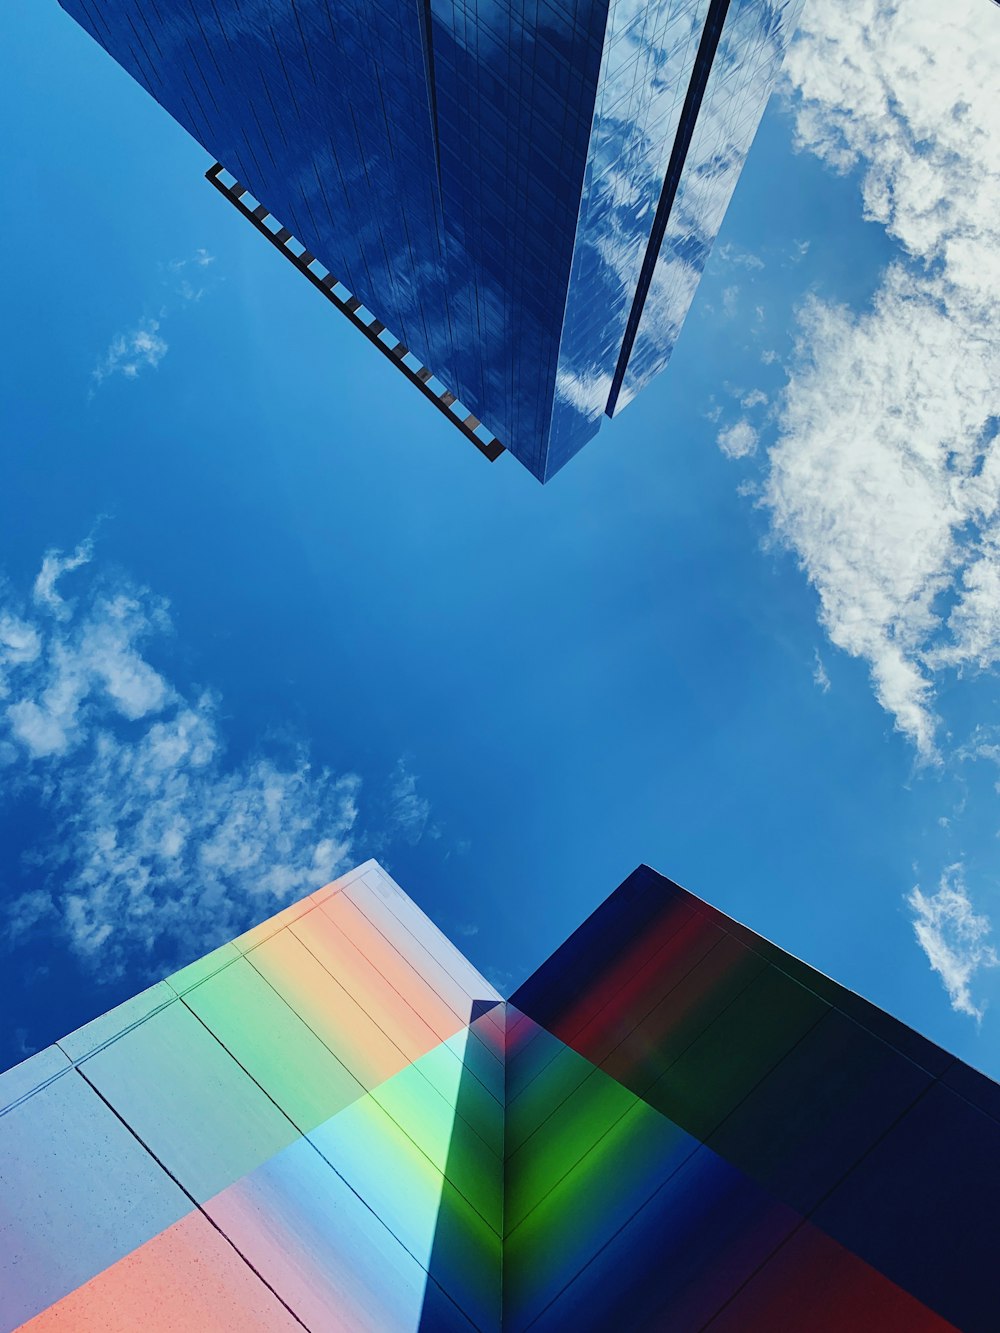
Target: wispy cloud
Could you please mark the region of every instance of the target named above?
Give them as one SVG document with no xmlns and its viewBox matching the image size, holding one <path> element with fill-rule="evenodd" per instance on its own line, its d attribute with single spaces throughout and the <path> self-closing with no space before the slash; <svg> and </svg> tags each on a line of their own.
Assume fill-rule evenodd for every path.
<svg viewBox="0 0 1000 1333">
<path fill-rule="evenodd" d="M 215 257 L 203 248 L 198 248 L 190 258 L 173 260 L 165 267 L 172 280 L 173 290 L 186 302 L 199 302 L 208 289 L 204 271 L 216 262 Z"/>
<path fill-rule="evenodd" d="M 427 829 L 430 815 L 430 801 L 418 792 L 418 781 L 405 758 L 400 758 L 392 775 L 389 790 L 389 829 L 401 836 L 412 845 L 418 843 Z"/>
<path fill-rule="evenodd" d="M 740 289 L 738 285 L 731 285 L 724 288 L 722 292 L 722 302 L 723 312 L 726 318 L 734 318 L 737 313 L 738 309 L 740 294 Z"/>
<path fill-rule="evenodd" d="M 9 941 L 22 939 L 44 922 L 56 923 L 77 955 L 107 977 L 152 957 L 188 959 L 333 877 L 347 862 L 356 818 L 357 776 L 314 769 L 302 746 L 280 756 L 260 753 L 241 762 L 227 762 L 218 698 L 207 691 L 188 696 L 149 661 L 149 647 L 172 631 L 167 603 L 122 579 L 110 583 L 83 569 L 93 554 L 87 543 L 71 554 L 47 553 L 30 601 L 0 607 L 0 742 L 8 778 L 35 792 L 54 822 L 48 849 L 36 852 L 36 882 L 5 908 Z M 64 588 L 72 575 L 78 583 L 71 599 Z"/>
<path fill-rule="evenodd" d="M 899 242 L 901 256 L 887 267 L 871 307 L 859 312 L 815 297 L 805 303 L 765 491 L 775 533 L 794 551 L 819 595 L 822 620 L 834 644 L 868 662 L 876 696 L 925 761 L 938 759 L 936 696 L 942 671 L 986 669 L 1000 660 L 1000 343 L 994 318 L 1000 294 L 1000 128 L 992 95 L 1000 52 L 1000 28 L 992 11 L 967 1 L 942 12 L 933 0 L 839 2 L 807 9 L 786 66 L 795 93 L 797 142 L 837 170 L 861 168 L 865 212 Z"/>
<path fill-rule="evenodd" d="M 972 993 L 972 982 L 979 971 L 1000 966 L 1000 957 L 988 940 L 992 927 L 989 919 L 975 911 L 967 893 L 960 865 L 953 865 L 942 875 L 938 890 L 927 896 L 916 886 L 906 899 L 913 913 L 913 928 L 917 941 L 925 953 L 932 969 L 939 974 L 955 1011 L 969 1015 L 979 1021 L 983 1018 L 984 1006 L 975 1002 Z"/>
<path fill-rule="evenodd" d="M 160 268 L 161 284 L 168 287 L 169 298 L 160 305 L 156 316 L 145 316 L 130 330 L 115 335 L 91 372 L 90 397 L 109 378 L 120 376 L 127 380 L 135 380 L 143 373 L 157 368 L 168 352 L 169 346 L 161 330 L 162 322 L 171 314 L 172 298 L 178 298 L 186 304 L 199 302 L 209 288 L 205 278 L 206 270 L 215 263 L 215 257 L 202 247 L 188 258 L 173 260 Z"/>
<path fill-rule="evenodd" d="M 144 369 L 156 369 L 168 351 L 168 344 L 159 332 L 160 320 L 153 318 L 144 318 L 133 330 L 115 335 L 104 354 L 91 373 L 93 381 L 98 386 L 111 376 L 118 374 L 129 380 L 136 379 Z"/>
<path fill-rule="evenodd" d="M 514 988 L 514 974 L 509 970 L 488 966 L 482 969 L 484 978 L 503 996 L 509 996 Z"/>
<path fill-rule="evenodd" d="M 92 542 L 88 540 L 79 545 L 70 556 L 57 551 L 48 551 L 43 559 L 42 565 L 33 585 L 33 600 L 60 618 L 65 618 L 70 612 L 62 596 L 56 591 L 56 584 L 63 575 L 76 569 L 90 561 L 92 554 Z"/>
<path fill-rule="evenodd" d="M 764 261 L 758 256 L 750 252 L 743 250 L 732 242 L 726 242 L 718 248 L 718 258 L 724 264 L 739 267 L 752 271 L 762 270 L 765 266 Z"/>
<path fill-rule="evenodd" d="M 824 693 L 828 693 L 831 687 L 831 682 L 822 659 L 817 649 L 814 655 L 814 663 L 813 680 L 815 685 Z"/>
</svg>

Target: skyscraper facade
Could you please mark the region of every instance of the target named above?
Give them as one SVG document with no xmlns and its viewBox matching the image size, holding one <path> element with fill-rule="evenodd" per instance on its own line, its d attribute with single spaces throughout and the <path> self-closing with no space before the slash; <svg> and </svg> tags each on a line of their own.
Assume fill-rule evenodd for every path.
<svg viewBox="0 0 1000 1333">
<path fill-rule="evenodd" d="M 328 276 L 390 336 L 399 361 L 413 357 L 461 415 L 483 423 L 541 481 L 550 477 L 667 363 L 783 58 L 802 0 L 469 0 L 216 0 L 209 6 L 178 0 L 61 0 L 62 6 L 190 132 Z"/>
<path fill-rule="evenodd" d="M 932 1043 L 643 866 L 506 1002 L 373 861 L 368 863 L 0 1076 L 0 1328 L 95 1333 L 312 1329 L 405 1333 L 645 1329 L 676 1333 L 994 1332 L 1000 1300 L 993 1216 L 1000 1179 L 1000 1088 Z"/>
</svg>

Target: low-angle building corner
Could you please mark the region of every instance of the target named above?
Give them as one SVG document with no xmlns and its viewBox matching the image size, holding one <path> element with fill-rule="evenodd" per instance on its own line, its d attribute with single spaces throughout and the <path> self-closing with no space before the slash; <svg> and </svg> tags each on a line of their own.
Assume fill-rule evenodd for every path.
<svg viewBox="0 0 1000 1333">
<path fill-rule="evenodd" d="M 339 297 L 339 304 L 408 371 L 491 458 L 505 447 L 542 482 L 551 477 L 665 366 L 673 349 L 784 56 L 802 0 L 548 0 L 517 6 L 302 0 L 249 5 L 230 0 L 199 8 L 177 0 L 60 0 L 64 8 L 213 156 L 234 200 L 248 194 L 283 249 Z"/>
<path fill-rule="evenodd" d="M 843 1333 L 844 1329 L 993 1333 L 999 1294 L 990 1215 L 1000 1183 L 1000 1088 L 873 1006 L 646 867 L 639 867 L 507 1002 L 372 860 L 0 1076 L 0 1329 L 117 1333 L 195 1328 L 410 1333 L 639 1329 L 723 1333 Z"/>
</svg>

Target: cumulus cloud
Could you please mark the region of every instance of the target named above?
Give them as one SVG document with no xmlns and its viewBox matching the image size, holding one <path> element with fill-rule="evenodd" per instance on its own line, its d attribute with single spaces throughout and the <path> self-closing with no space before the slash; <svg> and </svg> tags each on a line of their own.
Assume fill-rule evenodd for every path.
<svg viewBox="0 0 1000 1333">
<path fill-rule="evenodd" d="M 733 459 L 747 457 L 755 452 L 758 441 L 758 433 L 747 420 L 741 419 L 732 425 L 720 431 L 717 436 L 717 442 L 719 447 L 726 456 Z"/>
<path fill-rule="evenodd" d="M 975 911 L 967 893 L 960 865 L 954 865 L 945 872 L 935 893 L 926 896 L 917 885 L 906 899 L 913 913 L 913 928 L 918 943 L 925 953 L 932 969 L 939 974 L 955 1011 L 982 1020 L 984 1006 L 974 1001 L 971 986 L 978 971 L 1000 966 L 1000 957 L 987 939 L 992 929 L 989 919 Z"/>
<path fill-rule="evenodd" d="M 875 695 L 924 765 L 962 759 L 941 722 L 942 700 L 960 676 L 991 670 L 1000 660 L 1000 345 L 995 314 L 1000 305 L 1000 123 L 995 110 L 1000 31 L 995 10 L 974 0 L 957 0 L 944 11 L 932 0 L 834 0 L 805 8 L 785 66 L 797 147 L 860 181 L 863 215 L 882 226 L 896 247 L 868 303 L 858 309 L 811 294 L 799 310 L 786 387 L 776 405 L 777 438 L 767 454 L 757 499 L 769 512 L 773 536 L 793 553 L 818 594 L 820 619 L 832 643 L 867 664 Z M 915 888 L 909 898 L 917 938 L 959 1012 L 982 1016 L 971 987 L 978 970 L 996 965 L 988 917 L 976 912 L 957 867 L 950 869 L 933 895 Z M 825 666 L 817 652 L 813 679 L 824 692 L 830 685 Z M 760 359 L 773 365 L 778 354 L 768 349 Z"/>
<path fill-rule="evenodd" d="M 866 217 L 879 221 L 900 245 L 900 256 L 887 267 L 870 308 L 859 311 L 812 297 L 804 306 L 764 494 L 776 534 L 794 551 L 819 595 L 822 620 L 834 644 L 869 664 L 876 696 L 925 761 L 938 758 L 936 697 L 942 671 L 983 670 L 1000 660 L 1000 353 L 994 318 L 1000 296 L 1000 124 L 995 111 L 996 68 L 1000 65 L 1000 26 L 985 5 L 959 0 L 944 15 L 934 0 L 844 0 L 807 8 L 785 67 L 795 95 L 797 143 L 837 170 L 860 169 Z"/>
<path fill-rule="evenodd" d="M 150 644 L 170 633 L 169 607 L 149 592 L 120 581 L 110 587 L 85 570 L 75 599 L 63 596 L 63 583 L 91 559 L 89 545 L 69 555 L 47 553 L 30 604 L 0 607 L 0 745 L 9 768 L 50 810 L 54 826 L 49 849 L 36 855 L 32 885 L 6 907 L 7 941 L 21 940 L 43 922 L 58 926 L 77 955 L 110 976 L 153 955 L 183 962 L 334 877 L 346 864 L 357 817 L 358 777 L 314 769 L 302 747 L 280 758 L 258 754 L 240 762 L 227 761 L 217 698 L 206 691 L 187 697 L 149 660 Z M 408 817 L 417 820 L 420 801 L 412 791 Z"/>
</svg>

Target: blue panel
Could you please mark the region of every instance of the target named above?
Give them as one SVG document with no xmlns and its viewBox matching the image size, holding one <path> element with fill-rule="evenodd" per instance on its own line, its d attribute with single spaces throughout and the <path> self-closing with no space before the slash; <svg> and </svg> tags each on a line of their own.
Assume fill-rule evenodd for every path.
<svg viewBox="0 0 1000 1333">
<path fill-rule="evenodd" d="M 434 54 L 441 155 L 442 202 L 452 300 L 464 341 L 461 380 L 485 406 L 484 420 L 539 478 L 546 475 L 546 452 L 558 353 L 608 8 L 603 0 L 432 0 Z"/>
<path fill-rule="evenodd" d="M 708 1141 L 710 1146 L 803 1214 L 810 1211 L 931 1083 L 928 1074 L 834 1008 L 815 1027 L 742 1102 Z"/>
<path fill-rule="evenodd" d="M 1000 1125 L 942 1084 L 935 1084 L 858 1165 L 813 1215 L 813 1222 L 967 1333 L 995 1333 L 998 1312 L 996 1207 L 1000 1192 Z"/>
<path fill-rule="evenodd" d="M 434 148 L 420 14 L 423 0 L 276 0 L 265 5 L 228 0 L 194 6 L 185 0 L 65 0 L 64 7 L 212 154 L 398 336 L 446 379 L 454 372 L 436 180 L 433 170 Z"/>
<path fill-rule="evenodd" d="M 526 1255 L 521 1270 L 505 1276 L 505 1295 L 510 1295 L 509 1327 L 518 1331 L 529 1325 L 539 1333 L 570 1329 L 578 1333 L 598 1333 L 615 1328 L 694 1332 L 700 1329 L 794 1228 L 799 1219 L 714 1154 L 703 1147 L 691 1154 L 650 1158 L 647 1192 L 653 1194 L 612 1234 L 603 1233 L 581 1247 L 565 1267 L 545 1274 L 547 1282 L 530 1283 L 534 1266 Z M 581 1240 L 586 1230 L 577 1222 Z"/>
</svg>

